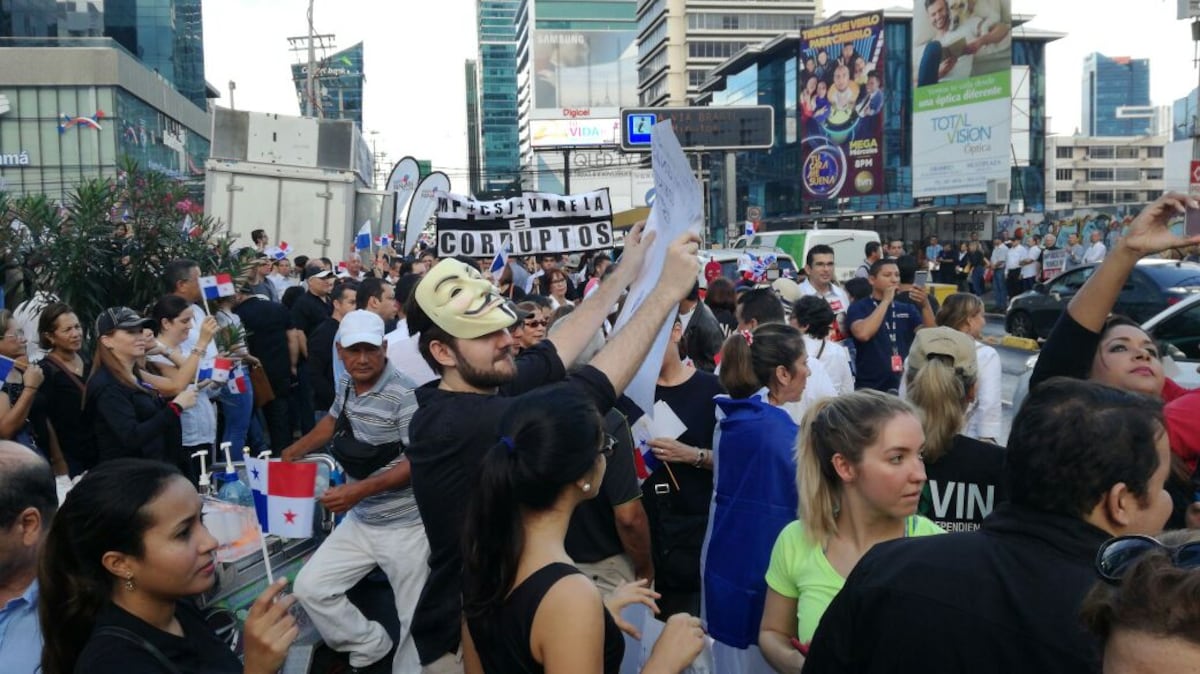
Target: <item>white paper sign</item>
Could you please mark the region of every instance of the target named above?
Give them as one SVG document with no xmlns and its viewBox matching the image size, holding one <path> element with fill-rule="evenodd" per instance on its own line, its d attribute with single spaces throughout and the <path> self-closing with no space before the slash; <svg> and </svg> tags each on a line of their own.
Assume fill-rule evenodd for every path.
<svg viewBox="0 0 1200 674">
<path fill-rule="evenodd" d="M 656 438 L 667 438 L 676 439 L 688 430 L 686 425 L 682 422 L 669 405 L 664 401 L 660 400 L 655 402 L 652 414 L 652 428 Z"/>
<path fill-rule="evenodd" d="M 651 159 L 656 195 L 644 232 L 655 232 L 656 236 L 643 261 L 642 269 L 629 289 L 626 302 L 614 328 L 614 332 L 620 331 L 653 290 L 659 279 L 670 243 L 688 231 L 699 234 L 703 219 L 703 200 L 701 187 L 693 175 L 691 166 L 674 133 L 669 120 L 655 125 L 652 132 Z M 624 393 L 645 412 L 652 410 L 657 379 L 673 321 L 673 316 L 668 316 L 641 366 Z"/>
</svg>

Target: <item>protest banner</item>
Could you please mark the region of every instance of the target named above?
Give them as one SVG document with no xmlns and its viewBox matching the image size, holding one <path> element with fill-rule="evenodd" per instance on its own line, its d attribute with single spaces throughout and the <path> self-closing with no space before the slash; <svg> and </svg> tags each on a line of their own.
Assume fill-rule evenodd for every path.
<svg viewBox="0 0 1200 674">
<path fill-rule="evenodd" d="M 1047 250 L 1042 253 L 1042 271 L 1041 280 L 1047 280 L 1065 271 L 1069 251 L 1064 249 L 1059 250 Z"/>
<path fill-rule="evenodd" d="M 644 233 L 656 232 L 655 238 L 647 252 L 637 278 L 629 288 L 626 301 L 614 327 L 614 334 L 622 328 L 650 294 L 658 282 L 671 241 L 688 232 L 699 234 L 704 219 L 702 191 L 669 121 L 655 124 L 652 131 L 651 162 L 656 194 Z M 626 388 L 625 394 L 644 411 L 649 412 L 653 408 L 655 388 L 663 354 L 667 346 L 673 321 L 669 317 L 664 323 L 642 365 Z"/>
<path fill-rule="evenodd" d="M 518 256 L 586 251 L 612 248 L 614 244 L 611 204 L 607 188 L 596 191 L 568 196 L 537 192 L 527 192 L 518 197 L 483 201 L 467 196 L 444 193 L 438 195 L 436 215 L 437 231 L 436 237 L 438 253 L 443 257 L 458 255 L 492 258 L 500 251 L 508 248 L 509 254 Z"/>
</svg>

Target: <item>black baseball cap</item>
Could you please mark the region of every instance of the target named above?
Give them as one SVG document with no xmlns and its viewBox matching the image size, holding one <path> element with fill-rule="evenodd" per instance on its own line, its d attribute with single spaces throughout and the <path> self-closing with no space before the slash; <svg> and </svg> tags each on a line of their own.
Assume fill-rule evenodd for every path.
<svg viewBox="0 0 1200 674">
<path fill-rule="evenodd" d="M 96 319 L 96 329 L 97 335 L 106 335 L 118 330 L 125 330 L 142 329 L 152 326 L 153 320 L 148 318 L 144 318 L 128 307 L 112 307 L 104 310 Z"/>
</svg>

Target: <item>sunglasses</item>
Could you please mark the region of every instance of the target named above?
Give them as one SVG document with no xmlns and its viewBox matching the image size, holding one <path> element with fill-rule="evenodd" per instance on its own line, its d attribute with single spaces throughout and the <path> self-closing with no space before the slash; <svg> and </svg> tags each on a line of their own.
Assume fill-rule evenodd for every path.
<svg viewBox="0 0 1200 674">
<path fill-rule="evenodd" d="M 526 320 L 523 324 L 527 327 L 533 328 L 540 327 L 545 327 L 548 325 L 548 321 L 543 319 L 537 319 L 533 320 Z"/>
<path fill-rule="evenodd" d="M 1191 569 L 1200 567 L 1200 541 L 1187 543 L 1179 546 L 1167 546 L 1152 537 L 1140 535 L 1132 535 L 1113 538 L 1105 542 L 1098 551 L 1095 563 L 1096 572 L 1104 581 L 1115 584 L 1119 583 L 1131 566 L 1149 552 L 1161 550 L 1168 552 L 1174 566 L 1181 569 Z"/>
<path fill-rule="evenodd" d="M 600 448 L 599 453 L 607 458 L 611 458 L 613 455 L 615 447 L 617 443 L 617 439 L 613 436 L 605 432 L 604 441 Z"/>
</svg>

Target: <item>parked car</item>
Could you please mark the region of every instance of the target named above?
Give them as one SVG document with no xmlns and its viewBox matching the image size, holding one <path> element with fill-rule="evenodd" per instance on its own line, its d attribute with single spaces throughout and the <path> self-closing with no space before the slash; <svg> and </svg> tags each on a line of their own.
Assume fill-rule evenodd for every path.
<svg viewBox="0 0 1200 674">
<path fill-rule="evenodd" d="M 1162 354 L 1165 374 L 1184 388 L 1200 388 L 1200 293 L 1193 293 L 1190 297 L 1175 303 L 1143 323 L 1142 327 L 1158 344 Z M 1018 378 L 1012 401 L 1014 411 L 1019 408 L 1027 394 L 1029 382 L 1038 357 L 1034 355 L 1026 361 L 1026 369 Z"/>
<path fill-rule="evenodd" d="M 1127 316 L 1138 322 L 1145 322 L 1168 307 L 1180 302 L 1200 292 L 1200 264 L 1165 259 L 1145 259 L 1138 262 L 1117 299 L 1113 312 Z M 1009 302 L 1006 318 L 1006 331 L 1015 336 L 1036 339 L 1045 339 L 1070 301 L 1096 269 L 1097 265 L 1086 265 L 1065 272 L 1046 282 L 1036 284 L 1033 290 L 1018 295 Z"/>
<path fill-rule="evenodd" d="M 717 261 L 721 266 L 721 274 L 735 283 L 741 278 L 737 268 L 739 259 L 746 254 L 750 254 L 760 257 L 771 255 L 776 256 L 776 265 L 782 277 L 797 279 L 799 272 L 793 258 L 780 250 L 771 248 L 752 247 L 735 249 L 727 248 L 706 250 L 700 251 L 701 263 L 701 269 L 699 273 L 699 281 L 702 288 L 707 288 L 707 282 L 704 276 L 704 266 L 711 260 Z"/>
</svg>

